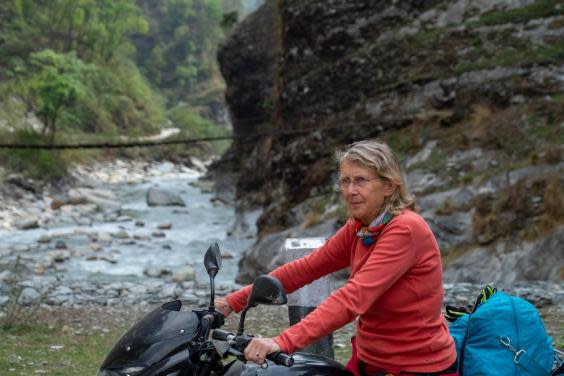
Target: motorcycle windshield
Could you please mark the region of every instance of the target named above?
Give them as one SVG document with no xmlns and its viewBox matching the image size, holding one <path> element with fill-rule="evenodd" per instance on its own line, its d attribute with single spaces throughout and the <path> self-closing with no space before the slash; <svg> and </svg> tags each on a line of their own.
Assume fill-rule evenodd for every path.
<svg viewBox="0 0 564 376">
<path fill-rule="evenodd" d="M 164 304 L 151 312 L 141 319 L 122 336 L 105 359 L 101 367 L 102 370 L 118 370 L 129 369 L 139 371 L 150 367 L 156 363 L 165 359 L 180 351 L 187 349 L 188 342 L 193 338 L 198 326 L 198 316 L 192 311 L 180 311 L 182 304 L 178 299 Z"/>
</svg>

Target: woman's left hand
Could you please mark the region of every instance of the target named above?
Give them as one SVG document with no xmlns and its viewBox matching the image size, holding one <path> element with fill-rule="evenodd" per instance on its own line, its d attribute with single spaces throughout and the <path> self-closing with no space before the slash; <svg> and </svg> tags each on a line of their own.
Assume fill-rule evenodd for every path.
<svg viewBox="0 0 564 376">
<path fill-rule="evenodd" d="M 246 359 L 260 365 L 264 363 L 266 356 L 272 353 L 279 352 L 280 348 L 278 344 L 271 338 L 253 338 L 247 346 L 244 352 Z"/>
</svg>

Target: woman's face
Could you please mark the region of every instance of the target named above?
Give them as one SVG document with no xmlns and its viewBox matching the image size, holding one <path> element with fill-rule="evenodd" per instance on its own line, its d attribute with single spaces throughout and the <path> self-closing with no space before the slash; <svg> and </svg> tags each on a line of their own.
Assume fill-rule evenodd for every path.
<svg viewBox="0 0 564 376">
<path fill-rule="evenodd" d="M 352 216 L 356 219 L 367 225 L 379 215 L 383 207 L 385 198 L 391 195 L 396 190 L 396 185 L 387 180 L 382 178 L 372 169 L 358 162 L 344 160 L 340 166 L 340 188 L 345 202 Z"/>
</svg>

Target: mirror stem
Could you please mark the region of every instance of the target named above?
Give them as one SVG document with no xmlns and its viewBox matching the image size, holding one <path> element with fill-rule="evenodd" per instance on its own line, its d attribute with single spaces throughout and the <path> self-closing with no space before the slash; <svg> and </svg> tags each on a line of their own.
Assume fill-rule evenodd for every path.
<svg viewBox="0 0 564 376">
<path fill-rule="evenodd" d="M 247 312 L 250 307 L 246 307 L 241 313 L 240 318 L 239 325 L 237 333 L 237 336 L 243 335 L 244 328 L 244 324 L 245 318 Z"/>
<path fill-rule="evenodd" d="M 209 308 L 210 311 L 215 311 L 215 307 L 214 303 L 215 297 L 215 287 L 214 280 L 216 273 L 216 271 L 212 271 L 209 275 L 210 275 L 210 282 L 211 292 Z"/>
</svg>

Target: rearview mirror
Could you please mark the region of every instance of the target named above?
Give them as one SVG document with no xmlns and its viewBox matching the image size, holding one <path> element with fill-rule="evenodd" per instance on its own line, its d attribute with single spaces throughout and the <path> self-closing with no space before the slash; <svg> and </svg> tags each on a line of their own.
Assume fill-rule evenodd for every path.
<svg viewBox="0 0 564 376">
<path fill-rule="evenodd" d="M 209 310 L 214 312 L 215 308 L 214 306 L 215 294 L 215 288 L 214 279 L 216 275 L 221 267 L 221 263 L 222 259 L 218 244 L 215 243 L 209 247 L 205 254 L 204 259 L 204 265 L 208 274 L 210 278 L 210 291 L 211 289 L 210 299 Z"/>
<path fill-rule="evenodd" d="M 287 298 L 283 287 L 279 281 L 274 277 L 267 275 L 261 275 L 255 279 L 252 289 L 247 302 L 247 307 L 254 307 L 259 304 L 268 305 L 282 305 L 287 303 Z"/>
<path fill-rule="evenodd" d="M 282 305 L 287 303 L 287 298 L 283 287 L 279 281 L 275 277 L 268 275 L 262 275 L 257 277 L 253 283 L 251 292 L 248 298 L 246 307 L 244 309 L 241 313 L 237 335 L 242 335 L 244 330 L 244 324 L 246 313 L 251 307 L 255 307 L 260 304 L 269 305 Z"/>
<path fill-rule="evenodd" d="M 213 278 L 217 273 L 221 267 L 221 255 L 218 244 L 215 243 L 209 247 L 204 257 L 204 264 L 209 276 Z"/>
</svg>

